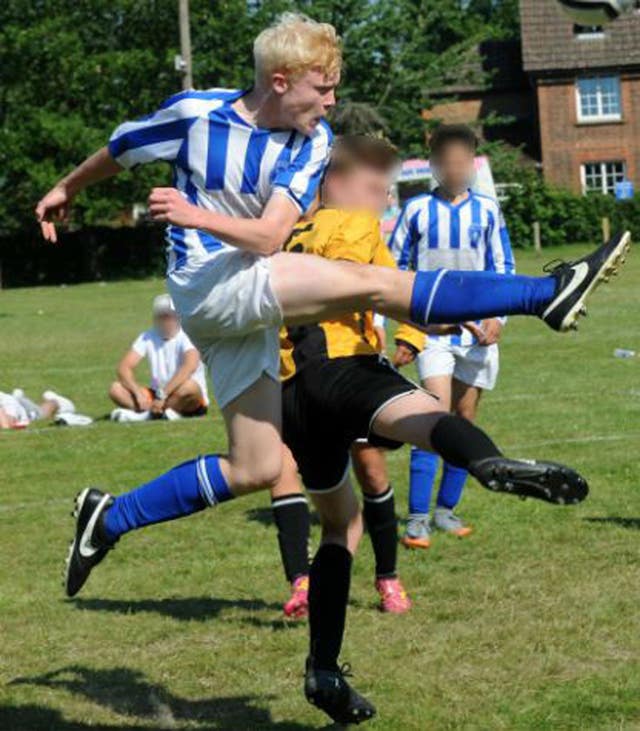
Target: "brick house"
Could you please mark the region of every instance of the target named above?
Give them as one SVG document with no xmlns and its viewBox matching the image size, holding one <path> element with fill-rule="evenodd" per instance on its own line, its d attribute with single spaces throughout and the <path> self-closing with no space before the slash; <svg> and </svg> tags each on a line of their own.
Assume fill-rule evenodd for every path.
<svg viewBox="0 0 640 731">
<path fill-rule="evenodd" d="M 612 194 L 617 182 L 627 178 L 634 182 L 636 190 L 640 190 L 640 14 L 627 16 L 603 28 L 585 28 L 574 26 L 561 11 L 554 0 L 520 0 L 523 64 L 536 90 L 541 156 L 545 180 L 577 192 L 599 191 Z"/>
<path fill-rule="evenodd" d="M 520 40 L 487 40 L 471 48 L 457 66 L 451 70 L 451 78 L 445 79 L 441 87 L 429 89 L 430 108 L 422 112 L 423 118 L 429 121 L 441 121 L 448 124 L 463 123 L 472 125 L 486 140 L 502 140 L 515 146 L 523 146 L 526 156 L 539 160 L 535 92 L 523 68 Z"/>
</svg>

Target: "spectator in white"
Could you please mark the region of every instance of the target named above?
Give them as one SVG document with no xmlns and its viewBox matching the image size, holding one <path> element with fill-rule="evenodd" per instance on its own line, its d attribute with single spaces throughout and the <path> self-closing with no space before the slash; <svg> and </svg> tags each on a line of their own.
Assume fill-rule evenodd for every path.
<svg viewBox="0 0 640 731">
<path fill-rule="evenodd" d="M 39 405 L 27 397 L 22 389 L 14 389 L 11 394 L 0 391 L 0 429 L 20 429 L 25 428 L 34 421 L 51 419 L 59 423 L 82 426 L 90 424 L 92 420 L 88 417 L 76 414 L 75 407 L 72 401 L 51 390 L 44 391 Z"/>
<path fill-rule="evenodd" d="M 153 327 L 139 335 L 118 365 L 117 373 L 118 379 L 110 387 L 109 396 L 118 407 L 112 412 L 111 417 L 113 421 L 140 421 L 157 418 L 176 419 L 188 416 L 201 416 L 206 413 L 209 403 L 204 370 L 199 353 L 182 329 L 171 297 L 167 293 L 155 297 L 153 304 Z M 144 357 L 148 357 L 152 381 L 149 387 L 142 386 L 135 378 L 135 369 Z"/>
</svg>

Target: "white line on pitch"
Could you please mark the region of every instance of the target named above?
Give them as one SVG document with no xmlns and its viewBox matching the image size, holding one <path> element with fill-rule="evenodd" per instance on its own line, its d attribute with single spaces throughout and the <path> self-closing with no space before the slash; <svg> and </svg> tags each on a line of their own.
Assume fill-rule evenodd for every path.
<svg viewBox="0 0 640 731">
<path fill-rule="evenodd" d="M 527 449 L 533 447 L 559 445 L 571 443 L 574 444 L 622 441 L 630 439 L 640 439 L 640 431 L 627 434 L 591 435 L 579 437 L 573 437 L 559 438 L 519 444 L 509 444 L 505 445 L 511 450 L 516 449 Z"/>
</svg>

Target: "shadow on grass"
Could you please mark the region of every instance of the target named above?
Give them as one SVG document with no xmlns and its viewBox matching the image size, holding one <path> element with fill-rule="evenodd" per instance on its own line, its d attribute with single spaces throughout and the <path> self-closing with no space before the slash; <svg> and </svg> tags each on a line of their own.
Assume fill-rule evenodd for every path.
<svg viewBox="0 0 640 731">
<path fill-rule="evenodd" d="M 185 621 L 191 620 L 204 621 L 216 618 L 226 609 L 241 609 L 249 611 L 270 610 L 280 610 L 281 606 L 276 603 L 268 603 L 259 599 L 228 599 L 205 597 L 186 597 L 178 598 L 135 600 L 86 599 L 75 599 L 68 601 L 78 609 L 83 610 L 109 612 L 130 615 L 141 612 L 154 613 Z"/>
<path fill-rule="evenodd" d="M 608 516 L 604 517 L 587 517 L 582 519 L 586 522 L 597 524 L 608 524 L 629 529 L 640 530 L 640 518 L 616 516 Z"/>
<path fill-rule="evenodd" d="M 150 683 L 140 671 L 122 667 L 107 669 L 94 669 L 79 665 L 72 665 L 40 675 L 14 679 L 9 685 L 29 685 L 76 694 L 115 713 L 154 723 L 154 729 L 178 729 L 186 727 L 210 731 L 229 731 L 269 729 L 276 731 L 308 731 L 315 727 L 293 722 L 274 722 L 269 711 L 258 706 L 269 700 L 271 696 L 237 696 L 192 700 L 178 697 L 160 685 Z M 88 725 L 63 719 L 59 711 L 31 704 L 33 705 L 0 707 L 0 728 L 18 731 L 83 731 L 88 728 L 94 731 L 128 731 L 141 726 L 113 725 Z"/>
<path fill-rule="evenodd" d="M 264 507 L 260 508 L 253 508 L 244 512 L 248 521 L 256 522 L 266 526 L 275 525 L 272 513 L 272 509 L 269 507 Z M 320 525 L 319 517 L 315 511 L 311 511 L 310 515 L 311 525 Z"/>
</svg>

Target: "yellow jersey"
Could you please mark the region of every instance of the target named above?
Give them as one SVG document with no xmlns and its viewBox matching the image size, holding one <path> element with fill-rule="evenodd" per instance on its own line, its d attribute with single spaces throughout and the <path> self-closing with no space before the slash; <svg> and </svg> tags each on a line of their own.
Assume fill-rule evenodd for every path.
<svg viewBox="0 0 640 731">
<path fill-rule="evenodd" d="M 328 259 L 341 260 L 392 267 L 396 264 L 381 235 L 380 226 L 376 217 L 367 212 L 357 212 L 321 207 L 310 219 L 301 221 L 294 229 L 290 238 L 284 248 L 287 252 L 314 254 Z M 380 350 L 380 345 L 373 323 L 373 312 L 350 313 L 336 320 L 328 320 L 311 325 L 283 327 L 280 333 L 281 363 L 281 379 L 287 380 L 316 357 L 326 359 L 377 354 Z M 403 328 L 410 341 L 415 341 L 418 349 L 424 347 L 424 334 L 412 328 Z"/>
</svg>

